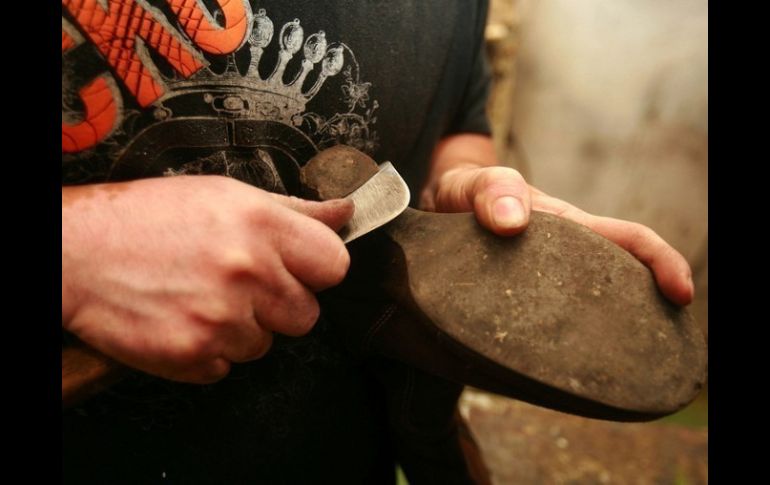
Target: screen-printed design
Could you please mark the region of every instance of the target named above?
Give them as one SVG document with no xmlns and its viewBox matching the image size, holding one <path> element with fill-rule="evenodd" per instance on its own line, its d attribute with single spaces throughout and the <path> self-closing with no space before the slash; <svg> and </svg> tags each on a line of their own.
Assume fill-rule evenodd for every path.
<svg viewBox="0 0 770 485">
<path fill-rule="evenodd" d="M 62 117 L 63 182 L 74 183 L 181 174 L 224 174 L 276 192 L 293 193 L 297 190 L 299 167 L 321 149 L 344 142 L 372 154 L 378 139 L 372 128 L 378 103 L 370 100 L 371 83 L 361 81 L 357 58 L 346 44 L 329 40 L 322 29 L 307 36 L 298 18 L 277 25 L 263 8 L 254 13 L 244 0 L 218 0 L 210 10 L 197 0 L 170 0 L 163 2 L 140 0 L 63 0 L 62 41 Z"/>
</svg>

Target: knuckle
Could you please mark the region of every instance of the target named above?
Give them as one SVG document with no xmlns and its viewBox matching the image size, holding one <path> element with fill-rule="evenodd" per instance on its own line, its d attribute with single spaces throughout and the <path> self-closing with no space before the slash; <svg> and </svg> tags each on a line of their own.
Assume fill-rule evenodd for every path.
<svg viewBox="0 0 770 485">
<path fill-rule="evenodd" d="M 217 358 L 203 366 L 193 377 L 194 383 L 201 384 L 212 384 L 221 380 L 228 375 L 231 367 L 227 361 L 221 358 Z"/>
<path fill-rule="evenodd" d="M 300 336 L 306 334 L 312 330 L 320 315 L 320 307 L 316 299 L 312 296 L 308 296 L 296 318 L 293 334 Z"/>
<path fill-rule="evenodd" d="M 256 341 L 255 349 L 253 355 L 253 360 L 259 359 L 265 356 L 271 348 L 273 343 L 273 336 L 271 332 L 265 331 L 262 337 Z"/>
<path fill-rule="evenodd" d="M 216 257 L 218 267 L 222 269 L 226 275 L 232 276 L 233 275 L 237 276 L 246 273 L 250 273 L 255 266 L 255 261 L 253 255 L 247 250 L 245 245 L 235 245 L 218 251 Z"/>
<path fill-rule="evenodd" d="M 489 167 L 487 170 L 480 170 L 476 185 L 477 189 L 485 189 L 499 181 L 500 175 L 496 167 Z"/>
<path fill-rule="evenodd" d="M 649 243 L 658 244 L 660 239 L 656 232 L 650 228 L 642 224 L 638 223 L 633 223 L 632 227 L 632 231 L 633 237 L 641 241 L 646 241 Z"/>
<path fill-rule="evenodd" d="M 199 305 L 196 314 L 198 321 L 208 326 L 217 327 L 240 320 L 240 313 L 236 310 L 236 306 L 232 302 L 232 298 L 228 298 L 224 296 L 220 298 L 205 298 Z"/>
<path fill-rule="evenodd" d="M 510 195 L 517 194 L 522 191 L 526 183 L 522 175 L 517 171 L 510 167 L 495 166 L 486 168 L 481 170 L 473 186 L 473 191 L 476 198 L 497 197 L 501 195 Z"/>
<path fill-rule="evenodd" d="M 176 363 L 183 366 L 189 366 L 196 365 L 205 360 L 209 344 L 206 339 L 189 335 L 181 335 L 177 336 L 171 346 L 169 353 L 170 358 Z"/>
<path fill-rule="evenodd" d="M 494 166 L 496 167 L 490 167 L 484 172 L 483 179 L 486 184 L 494 184 L 503 181 L 509 181 L 513 180 L 518 181 L 524 181 L 523 176 L 516 170 L 510 167 Z"/>
<path fill-rule="evenodd" d="M 244 207 L 243 217 L 246 222 L 251 226 L 263 228 L 266 229 L 260 234 L 269 234 L 274 230 L 281 229 L 284 224 L 284 219 L 289 213 L 282 205 L 277 203 L 269 197 L 262 194 L 255 194 L 260 196 L 250 198 L 251 203 Z"/>
<path fill-rule="evenodd" d="M 525 179 L 523 175 L 517 170 L 513 168 L 507 167 L 508 175 L 510 177 L 517 180 L 522 182 L 526 180 Z"/>
<path fill-rule="evenodd" d="M 267 306 L 255 309 L 256 320 L 265 328 L 278 333 L 293 336 L 302 336 L 310 331 L 320 315 L 320 307 L 314 295 L 302 286 L 298 284 L 295 288 L 285 288 L 281 296 L 267 302 Z"/>
</svg>

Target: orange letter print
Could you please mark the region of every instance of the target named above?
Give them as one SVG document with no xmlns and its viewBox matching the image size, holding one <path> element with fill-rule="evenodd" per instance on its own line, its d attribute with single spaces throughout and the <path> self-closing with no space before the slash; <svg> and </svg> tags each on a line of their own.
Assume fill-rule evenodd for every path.
<svg viewBox="0 0 770 485">
<path fill-rule="evenodd" d="M 162 14 L 139 0 L 63 0 L 61 4 L 68 9 L 81 28 L 95 45 L 125 84 L 126 88 L 134 95 L 141 106 L 148 106 L 162 95 L 164 91 L 146 48 L 145 43 L 154 49 L 168 60 L 172 67 L 183 75 L 188 76 L 203 66 L 203 60 L 177 36 L 173 34 L 173 29 L 163 18 Z"/>
<path fill-rule="evenodd" d="M 205 60 L 168 22 L 162 13 L 142 0 L 61 0 L 63 4 L 120 77 L 141 106 L 145 107 L 157 100 L 165 91 L 147 48 L 149 46 L 166 59 L 171 66 L 183 77 L 188 77 L 205 65 Z M 209 14 L 203 12 L 197 0 L 170 0 L 170 4 L 186 32 L 208 52 L 229 53 L 238 48 L 248 38 L 250 10 L 243 0 L 225 0 L 222 9 L 227 27 L 221 28 L 215 26 Z"/>
<path fill-rule="evenodd" d="M 82 121 L 75 123 L 62 122 L 62 151 L 69 153 L 81 151 L 91 147 L 106 137 L 116 126 L 119 118 L 118 114 L 120 107 L 120 94 L 111 77 L 100 76 L 79 90 L 79 95 L 85 108 L 85 112 Z M 62 52 L 70 49 L 76 45 L 75 39 L 62 29 Z"/>
<path fill-rule="evenodd" d="M 187 34 L 199 48 L 213 54 L 228 54 L 233 52 L 244 43 L 249 33 L 251 24 L 251 11 L 249 5 L 243 0 L 216 0 L 224 17 L 225 28 L 221 28 L 215 25 L 210 15 L 199 7 L 199 0 L 170 0 L 169 3 L 172 9 L 177 15 L 180 23 Z"/>
</svg>

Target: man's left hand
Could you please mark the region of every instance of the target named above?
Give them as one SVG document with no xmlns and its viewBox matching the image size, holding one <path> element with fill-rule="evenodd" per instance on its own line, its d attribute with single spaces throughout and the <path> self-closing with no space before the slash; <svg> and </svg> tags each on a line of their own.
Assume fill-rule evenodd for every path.
<svg viewBox="0 0 770 485">
<path fill-rule="evenodd" d="M 473 211 L 481 225 L 500 235 L 515 235 L 526 229 L 531 209 L 551 213 L 584 225 L 627 250 L 651 270 L 662 293 L 670 300 L 679 305 L 687 305 L 692 302 L 694 291 L 690 267 L 684 257 L 651 229 L 641 224 L 613 218 L 592 215 L 562 200 L 550 196 L 527 183 L 518 171 L 508 167 L 494 166 L 480 166 L 469 156 L 479 151 L 457 152 L 459 146 L 456 139 L 438 147 L 434 157 L 434 169 L 438 166 L 438 176 L 433 178 L 422 194 L 421 205 L 422 209 L 440 212 L 460 212 Z M 453 154 L 455 162 L 447 162 L 447 149 Z M 487 143 L 487 151 L 492 150 L 491 143 Z M 467 137 L 478 137 L 475 135 L 460 135 Z"/>
</svg>

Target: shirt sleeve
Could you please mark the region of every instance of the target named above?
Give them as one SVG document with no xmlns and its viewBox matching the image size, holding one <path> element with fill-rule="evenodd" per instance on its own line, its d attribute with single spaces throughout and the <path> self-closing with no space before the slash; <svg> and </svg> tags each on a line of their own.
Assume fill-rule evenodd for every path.
<svg viewBox="0 0 770 485">
<path fill-rule="evenodd" d="M 458 109 L 446 135 L 461 133 L 474 133 L 491 135 L 492 131 L 486 109 L 487 102 L 491 88 L 491 71 L 487 55 L 484 39 L 484 33 L 487 17 L 487 2 L 480 2 L 480 15 L 475 27 L 477 43 L 475 57 L 472 64 L 471 73 Z"/>
</svg>

